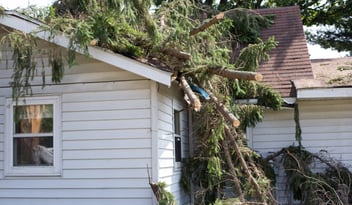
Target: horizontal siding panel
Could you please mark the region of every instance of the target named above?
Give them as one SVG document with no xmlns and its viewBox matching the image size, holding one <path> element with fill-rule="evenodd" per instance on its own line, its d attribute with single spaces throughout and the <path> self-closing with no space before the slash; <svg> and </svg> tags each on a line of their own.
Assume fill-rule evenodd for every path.
<svg viewBox="0 0 352 205">
<path fill-rule="evenodd" d="M 67 170 L 63 170 L 63 174 L 65 178 L 84 179 L 91 179 L 89 178 L 98 179 L 109 179 L 107 178 L 116 179 L 138 179 L 136 178 L 143 179 L 147 179 L 147 171 L 146 167 L 141 169 L 87 169 Z"/>
<path fill-rule="evenodd" d="M 174 151 L 172 150 L 166 150 L 160 149 L 159 152 L 160 152 L 159 157 L 160 155 L 160 159 L 172 159 L 173 161 L 174 155 Z"/>
<path fill-rule="evenodd" d="M 253 142 L 254 140 L 257 143 L 267 142 L 274 143 L 278 141 L 286 141 L 293 142 L 291 141 L 295 140 L 295 134 L 293 133 L 288 133 L 284 134 L 274 134 L 270 135 L 268 134 L 257 136 L 259 135 L 254 136 Z"/>
<path fill-rule="evenodd" d="M 162 168 L 167 168 L 174 167 L 174 161 L 173 159 L 169 160 L 171 159 L 159 159 L 159 167 Z"/>
<path fill-rule="evenodd" d="M 150 108 L 150 100 L 148 99 L 139 99 L 137 100 L 126 100 L 116 101 L 88 102 L 68 103 L 64 103 L 63 106 L 63 112 L 76 111 L 96 111 L 111 110 L 115 110 L 136 109 L 141 109 Z"/>
<path fill-rule="evenodd" d="M 131 80 L 133 80 L 146 79 L 142 77 L 126 71 L 127 72 L 117 72 L 111 71 L 113 72 L 107 72 L 91 73 L 83 73 L 75 74 L 65 73 L 65 75 L 61 83 L 65 83 L 90 82 L 94 82 L 105 81 L 103 82 L 112 81 Z"/>
<path fill-rule="evenodd" d="M 141 129 L 130 129 L 108 130 L 92 130 L 70 131 L 64 131 L 63 138 L 63 140 L 67 141 L 68 140 L 93 140 L 97 139 L 101 140 L 106 139 L 120 139 L 147 138 L 151 138 L 151 132 L 149 128 L 144 128 L 146 129 L 139 128 Z"/>
<path fill-rule="evenodd" d="M 173 138 L 171 138 L 172 136 L 172 134 L 170 138 L 164 138 L 159 140 L 159 147 L 163 150 L 173 150 L 174 148 L 174 142 Z"/>
<path fill-rule="evenodd" d="M 165 183 L 169 185 L 172 184 L 172 177 L 175 173 L 176 175 L 175 168 L 173 167 L 170 167 L 166 168 L 160 168 L 159 175 L 160 181 L 167 182 Z"/>
<path fill-rule="evenodd" d="M 146 168 L 147 165 L 151 165 L 151 158 L 140 159 L 136 158 L 136 159 L 131 158 L 129 159 L 88 159 L 68 160 L 68 159 L 63 162 L 63 169 L 110 169 L 125 168 L 129 169 L 136 168 Z"/>
<path fill-rule="evenodd" d="M 310 110 L 307 110 L 306 112 L 302 110 L 300 110 L 300 119 L 322 119 L 331 120 L 343 118 L 351 118 L 352 116 L 352 112 L 346 112 L 346 110 L 332 111 L 317 112 L 315 113 Z M 348 108 L 346 109 L 351 111 L 352 107 Z"/>
<path fill-rule="evenodd" d="M 63 121 L 80 121 L 99 120 L 106 120 L 127 119 L 135 119 L 150 118 L 150 110 L 148 109 L 134 109 L 132 110 L 104 110 L 94 111 L 74 112 L 67 112 L 63 113 Z"/>
<path fill-rule="evenodd" d="M 114 100 L 119 101 L 117 100 L 134 99 L 149 99 L 150 97 L 150 90 L 148 89 L 143 89 L 131 90 L 126 90 L 110 91 L 92 92 L 78 93 L 64 94 L 63 97 L 63 101 L 64 103 L 71 102 L 88 102 L 103 101 L 107 100 L 109 101 Z"/>
<path fill-rule="evenodd" d="M 29 192 L 28 189 L 0 189 L 0 198 L 48 198 L 107 198 L 145 198 L 150 197 L 150 193 L 151 189 L 150 188 L 128 189 L 125 188 L 121 189 L 68 189 L 31 189 Z"/>
<path fill-rule="evenodd" d="M 294 122 L 295 121 L 289 120 L 280 120 L 278 121 L 265 121 L 262 123 L 258 123 L 255 128 L 259 129 L 262 128 L 269 128 L 274 129 L 286 127 L 291 127 L 295 125 Z"/>
<path fill-rule="evenodd" d="M 141 179 L 136 178 L 136 179 L 131 178 L 125 179 L 89 179 L 85 180 L 77 179 L 58 179 L 54 180 L 48 179 L 34 179 L 24 178 L 20 184 L 17 180 L 1 180 L 0 185 L 0 189 L 38 189 L 42 188 L 53 189 L 76 189 L 81 188 L 86 189 L 90 189 L 97 188 L 95 189 L 114 188 L 145 188 L 149 187 L 148 180 L 147 178 Z"/>
<path fill-rule="evenodd" d="M 172 109 L 172 104 L 168 104 L 164 102 L 160 101 L 159 100 L 158 108 L 160 112 L 168 113 L 172 114 L 173 108 Z"/>
<path fill-rule="evenodd" d="M 276 150 L 281 148 L 286 147 L 293 145 L 293 142 L 288 140 L 286 141 L 275 141 L 275 143 L 271 142 L 264 142 L 256 143 L 258 142 L 253 142 L 253 149 L 256 150 L 260 151 L 268 148 L 272 149 L 276 149 Z"/>
<path fill-rule="evenodd" d="M 84 121 L 64 122 L 63 125 L 63 129 L 64 131 L 83 130 L 104 130 L 111 129 L 109 130 L 118 129 L 127 129 L 150 128 L 150 119 L 133 119 L 129 120 L 112 120 L 92 121 Z"/>
<path fill-rule="evenodd" d="M 302 142 L 303 146 L 307 148 L 313 148 L 330 149 L 342 149 L 345 147 L 352 147 L 352 139 L 348 140 L 332 140 L 334 139 L 327 140 L 323 140 L 318 139 L 314 140 L 309 140 L 311 141 L 305 140 Z"/>
<path fill-rule="evenodd" d="M 173 117 L 171 112 L 169 111 L 170 112 L 165 112 L 159 111 L 158 114 L 159 120 L 166 122 L 170 122 L 169 123 L 173 122 Z"/>
<path fill-rule="evenodd" d="M 173 124 L 172 124 L 169 122 L 164 121 L 160 120 L 159 119 L 158 128 L 159 130 L 168 132 L 169 135 L 172 135 L 173 131 Z"/>
<path fill-rule="evenodd" d="M 300 118 L 300 123 L 302 127 L 317 127 L 332 126 L 336 126 L 347 125 L 352 124 L 352 118 L 348 118 L 330 119 L 325 117 L 325 118 L 318 119 Z"/>
<path fill-rule="evenodd" d="M 108 204 L 123 205 L 127 204 L 140 205 L 152 204 L 152 200 L 151 196 L 147 198 L 134 198 L 130 199 L 126 198 L 102 198 L 96 197 L 98 198 L 92 198 L 88 199 L 82 198 L 72 198 L 66 199 L 60 198 L 57 196 L 53 199 L 44 199 L 40 197 L 36 198 L 31 197 L 29 198 L 12 198 L 8 197 L 4 198 L 0 198 L 0 204 L 3 205 L 25 204 L 30 205 L 48 204 L 53 205 L 76 205 L 80 204 L 89 205 Z"/>
<path fill-rule="evenodd" d="M 181 176 L 181 174 L 180 170 L 175 170 L 174 174 L 173 176 L 168 178 L 169 179 L 165 179 L 166 184 L 168 184 L 168 189 L 173 192 L 179 191 L 181 190 L 181 186 L 179 184 Z"/>
<path fill-rule="evenodd" d="M 150 81 L 148 80 L 140 80 L 136 81 L 132 80 L 131 81 L 127 81 L 105 82 L 89 82 L 73 84 L 70 83 L 66 84 L 46 84 L 45 88 L 43 90 L 41 83 L 37 85 L 32 84 L 32 87 L 33 93 L 71 93 L 94 92 L 107 91 L 126 90 L 130 90 L 145 89 L 145 88 L 150 86 Z"/>
<path fill-rule="evenodd" d="M 63 151 L 63 158 L 64 160 L 71 159 L 135 159 L 139 158 L 142 159 L 147 158 L 151 158 L 151 153 L 150 149 L 119 149 L 117 150 L 79 150 Z"/>
<path fill-rule="evenodd" d="M 352 131 L 352 126 L 346 125 L 341 124 L 340 126 L 332 125 L 321 126 L 321 128 L 319 125 L 315 126 L 308 127 L 303 124 L 302 123 L 301 127 L 304 134 L 305 135 L 317 133 L 324 135 L 340 136 L 340 134 L 347 133 L 351 133 Z"/>
<path fill-rule="evenodd" d="M 151 140 L 149 139 L 119 139 L 115 140 L 93 140 L 87 141 L 89 140 L 81 141 L 64 141 L 63 144 L 63 149 L 66 150 L 90 150 L 111 149 L 124 149 L 147 148 L 151 148 Z"/>
<path fill-rule="evenodd" d="M 282 127 L 275 128 L 275 132 L 273 132 L 273 128 L 269 127 L 270 126 L 261 127 L 259 126 L 255 128 L 257 129 L 253 129 L 253 134 L 256 135 L 265 136 L 267 137 L 280 135 L 291 134 L 295 134 L 295 131 L 294 124 L 291 126 L 287 125 Z"/>
<path fill-rule="evenodd" d="M 316 132 L 308 133 L 306 132 L 302 135 L 304 142 L 310 143 L 308 142 L 314 142 L 318 141 L 317 144 L 326 144 L 326 146 L 328 142 L 332 140 L 339 144 L 343 144 L 346 140 L 348 141 L 352 140 L 351 135 L 352 137 L 352 132 L 348 133 L 342 132 L 335 132 L 331 131 L 323 132 L 322 130 L 322 133 Z"/>
</svg>

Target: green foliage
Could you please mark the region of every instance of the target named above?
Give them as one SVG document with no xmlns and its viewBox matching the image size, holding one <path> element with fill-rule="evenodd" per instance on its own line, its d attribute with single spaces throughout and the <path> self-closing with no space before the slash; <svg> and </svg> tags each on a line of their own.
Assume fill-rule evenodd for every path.
<svg viewBox="0 0 352 205">
<path fill-rule="evenodd" d="M 302 134 L 301 136 L 302 131 L 301 129 L 299 117 L 299 108 L 298 104 L 295 104 L 294 107 L 294 113 L 295 129 L 295 138 L 297 142 L 298 142 L 300 147 L 302 146 Z"/>
<path fill-rule="evenodd" d="M 259 43 L 253 44 L 249 44 L 246 48 L 242 49 L 239 56 L 235 62 L 234 64 L 236 68 L 239 68 L 240 70 L 249 71 L 256 71 L 259 67 L 260 61 L 264 61 L 269 59 L 269 55 L 266 53 L 276 47 L 277 43 L 279 42 L 276 42 L 274 37 L 270 37 L 266 42 L 264 42 L 259 39 L 258 38 Z"/>
<path fill-rule="evenodd" d="M 264 112 L 264 110 L 262 106 L 254 105 L 234 105 L 236 112 L 238 115 L 241 122 L 241 129 L 244 130 L 248 127 L 254 127 L 257 123 L 262 121 Z"/>
<path fill-rule="evenodd" d="M 336 160 L 311 153 L 300 146 L 290 146 L 279 151 L 282 155 L 282 161 L 288 180 L 288 185 L 293 192 L 295 200 L 301 200 L 301 204 L 306 205 L 331 204 L 345 204 L 351 199 L 351 195 L 347 190 L 351 190 L 351 181 L 352 173 L 344 166 L 340 163 L 336 163 Z M 314 169 L 314 167 L 320 168 L 320 171 Z M 313 162 L 315 166 L 312 167 Z"/>
<path fill-rule="evenodd" d="M 36 60 L 34 55 L 35 51 L 34 46 L 32 46 L 36 44 L 35 38 L 32 34 L 27 34 L 17 31 L 10 33 L 2 38 L 0 43 L 2 48 L 7 46 L 13 51 L 12 60 L 14 61 L 13 70 L 12 81 L 10 84 L 13 90 L 13 98 L 14 96 L 17 100 L 17 96 L 21 96 L 26 95 L 31 93 L 31 88 L 30 83 L 33 79 L 36 73 Z"/>
<path fill-rule="evenodd" d="M 44 21 L 46 20 L 49 15 L 50 17 L 51 8 L 49 7 L 39 7 L 35 5 L 32 5 L 26 8 L 22 8 L 16 9 L 16 11 L 30 17 L 39 20 Z"/>
<path fill-rule="evenodd" d="M 280 110 L 282 105 L 283 101 L 279 93 L 271 88 L 263 84 L 252 81 L 237 80 L 232 84 L 234 91 L 236 100 L 237 99 L 258 99 L 258 101 L 257 105 L 273 109 L 274 110 Z"/>
<path fill-rule="evenodd" d="M 158 189 L 158 193 L 160 197 L 159 202 L 158 200 L 158 205 L 176 205 L 176 203 L 174 197 L 170 192 L 166 190 L 166 183 L 164 182 L 159 182 L 157 183 Z"/>
<path fill-rule="evenodd" d="M 258 43 L 258 41 L 260 41 L 259 37 L 260 33 L 260 29 L 269 27 L 272 22 L 270 19 L 263 16 L 257 15 L 248 15 L 249 10 L 240 8 L 238 9 L 229 10 L 232 12 L 227 11 L 226 15 L 228 18 L 235 19 L 234 25 L 232 26 L 230 31 L 235 37 L 238 42 L 243 44 Z"/>
<path fill-rule="evenodd" d="M 103 1 L 93 0 L 64 0 L 56 2 L 50 11 L 46 26 L 41 27 L 41 31 L 46 31 L 50 34 L 48 41 L 52 40 L 63 33 L 70 39 L 67 52 L 63 49 L 54 49 L 47 52 L 53 75 L 52 81 L 59 84 L 64 74 L 65 65 L 71 66 L 75 64 L 76 50 L 88 55 L 88 45 L 101 47 L 137 59 L 147 61 L 151 59 L 185 76 L 187 80 L 191 81 L 204 88 L 211 90 L 226 107 L 243 121 L 241 129 L 234 130 L 235 140 L 239 144 L 241 153 L 247 161 L 251 162 L 250 169 L 256 171 L 255 178 L 264 190 L 269 190 L 270 180 L 266 179 L 261 168 L 257 169 L 252 161 L 257 157 L 254 152 L 247 147 L 242 131 L 247 126 L 253 126 L 262 119 L 263 111 L 263 105 L 277 110 L 281 105 L 281 97 L 269 88 L 257 83 L 239 80 L 229 80 L 209 73 L 208 68 L 212 66 L 248 71 L 256 71 L 261 61 L 269 59 L 267 52 L 275 47 L 277 43 L 272 37 L 265 41 L 258 39 L 260 28 L 268 26 L 269 20 L 258 15 L 254 12 L 243 9 L 234 9 L 227 13 L 224 19 L 191 37 L 190 32 L 210 19 L 217 11 L 206 10 L 194 1 L 187 0 L 171 1 L 160 5 L 153 13 L 149 13 L 150 2 L 137 0 L 130 1 L 116 0 Z M 226 122 L 211 101 L 206 101 L 195 119 L 197 125 L 195 134 L 199 137 L 199 145 L 195 151 L 195 156 L 186 163 L 188 175 L 184 173 L 183 182 L 185 188 L 189 180 L 201 189 L 197 194 L 197 202 L 207 204 L 216 202 L 218 197 L 223 195 L 224 187 L 229 184 L 228 180 L 231 176 L 228 165 L 225 161 L 223 147 L 225 133 L 224 129 Z M 242 164 L 233 147 L 229 145 L 230 160 L 233 164 L 246 196 L 247 200 L 259 200 L 255 196 L 253 186 L 247 178 Z M 35 39 L 25 47 L 18 49 L 19 54 L 27 49 L 29 54 L 24 58 L 16 58 L 19 63 L 24 59 L 29 65 L 19 67 L 19 70 L 34 73 L 36 65 L 32 63 L 33 53 L 32 49 L 36 49 Z M 261 106 L 245 106 L 236 108 L 234 99 L 257 97 Z M 190 59 L 182 60 L 165 52 L 165 48 L 170 48 L 190 54 Z M 172 194 L 165 192 L 160 204 L 167 204 L 173 201 Z M 244 45 L 242 51 L 233 48 L 236 44 Z M 22 83 L 22 73 L 16 82 Z M 159 185 L 165 188 L 165 183 Z"/>
</svg>

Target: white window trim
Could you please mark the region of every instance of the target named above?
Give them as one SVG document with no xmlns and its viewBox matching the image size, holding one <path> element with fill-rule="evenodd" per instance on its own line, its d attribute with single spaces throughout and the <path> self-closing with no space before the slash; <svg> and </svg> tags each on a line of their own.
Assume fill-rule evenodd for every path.
<svg viewBox="0 0 352 205">
<path fill-rule="evenodd" d="M 5 142 L 5 165 L 4 169 L 5 173 L 5 176 L 60 176 L 61 174 L 61 137 L 61 101 L 60 97 L 56 96 L 46 96 L 42 97 L 27 97 L 24 99 L 18 99 L 17 105 L 44 104 L 53 104 L 53 112 L 54 116 L 53 129 L 53 144 L 54 148 L 53 153 L 53 166 L 29 166 L 27 167 L 13 166 L 13 143 L 14 139 L 13 126 L 13 108 L 16 103 L 13 99 L 7 99 L 6 105 Z"/>
</svg>

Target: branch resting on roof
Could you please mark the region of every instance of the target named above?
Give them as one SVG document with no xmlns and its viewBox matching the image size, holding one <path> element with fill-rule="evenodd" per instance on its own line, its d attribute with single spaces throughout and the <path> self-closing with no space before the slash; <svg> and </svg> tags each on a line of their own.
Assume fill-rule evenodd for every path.
<svg viewBox="0 0 352 205">
<path fill-rule="evenodd" d="M 182 88 L 189 99 L 192 106 L 195 111 L 199 111 L 201 107 L 201 104 L 199 99 L 192 90 L 190 86 L 184 76 L 181 76 L 180 79 L 180 84 L 181 88 Z"/>
<path fill-rule="evenodd" d="M 244 71 L 231 70 L 229 69 L 217 67 L 211 67 L 213 68 L 209 68 L 209 71 L 214 74 L 219 75 L 230 79 L 234 79 L 251 80 L 260 81 L 264 78 L 263 77 L 260 73 Z"/>
</svg>

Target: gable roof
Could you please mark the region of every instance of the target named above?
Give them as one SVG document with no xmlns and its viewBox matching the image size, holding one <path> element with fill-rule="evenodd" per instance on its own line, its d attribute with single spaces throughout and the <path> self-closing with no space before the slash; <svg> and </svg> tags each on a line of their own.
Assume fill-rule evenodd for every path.
<svg viewBox="0 0 352 205">
<path fill-rule="evenodd" d="M 262 29 L 260 37 L 264 40 L 271 36 L 275 36 L 275 38 L 279 43 L 277 47 L 269 52 L 270 60 L 262 63 L 258 71 L 263 75 L 263 83 L 270 85 L 276 90 L 279 91 L 282 97 L 295 97 L 296 95 L 294 87 L 292 84 L 292 80 L 306 78 L 313 78 L 313 74 L 310 62 L 308 50 L 300 14 L 300 10 L 298 6 L 293 6 L 291 7 L 287 7 L 263 9 L 256 10 L 262 15 L 274 15 L 274 23 L 266 29 Z"/>
<path fill-rule="evenodd" d="M 171 86 L 171 77 L 172 73 L 164 71 L 149 65 L 142 63 L 138 61 L 116 53 L 97 47 L 89 46 L 88 50 L 91 58 L 95 59 L 102 62 L 112 65 L 119 68 L 141 76 L 155 81 L 164 85 Z M 14 29 L 27 33 L 38 30 L 39 26 L 44 24 L 36 20 L 32 19 L 28 17 L 12 11 L 6 11 L 6 15 L 0 16 L 0 24 L 8 27 Z M 68 48 L 69 43 L 69 39 L 63 35 L 58 35 L 50 42 L 61 47 Z M 48 37 L 49 33 L 43 31 L 36 34 L 37 37 L 43 40 L 48 41 Z"/>
</svg>

